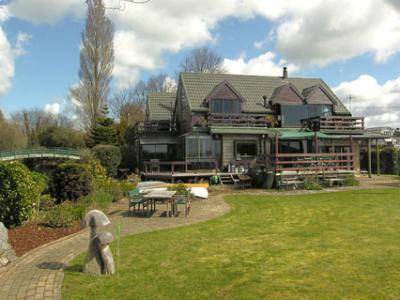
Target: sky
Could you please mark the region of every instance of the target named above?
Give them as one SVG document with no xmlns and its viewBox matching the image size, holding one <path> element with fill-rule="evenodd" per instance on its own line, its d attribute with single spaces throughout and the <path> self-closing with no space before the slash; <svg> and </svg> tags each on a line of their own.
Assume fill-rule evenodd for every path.
<svg viewBox="0 0 400 300">
<path fill-rule="evenodd" d="M 378 126 L 400 127 L 400 0 L 310 0 L 306 1 L 290 0 L 153 0 L 144 4 L 136 4 L 129 0 L 104 0 L 108 16 L 115 25 L 114 47 L 115 51 L 115 63 L 112 86 L 114 92 L 155 74 L 165 73 L 174 79 L 180 61 L 195 47 L 207 46 L 224 58 L 224 66 L 230 73 L 281 76 L 283 65 L 288 67 L 289 77 L 318 77 L 326 81 L 346 106 L 350 106 L 353 116 L 366 116 L 367 127 Z M 72 107 L 68 96 L 70 87 L 78 83 L 79 53 L 86 12 L 85 0 L 0 0 L 0 109 L 8 116 L 23 108 L 40 108 L 55 114 L 63 113 Z"/>
</svg>

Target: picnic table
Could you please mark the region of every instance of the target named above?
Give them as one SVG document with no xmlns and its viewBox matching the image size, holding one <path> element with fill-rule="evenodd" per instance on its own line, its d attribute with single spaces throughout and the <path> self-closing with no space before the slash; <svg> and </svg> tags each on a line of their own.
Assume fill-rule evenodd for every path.
<svg viewBox="0 0 400 300">
<path fill-rule="evenodd" d="M 158 191 L 152 191 L 144 195 L 143 194 L 143 198 L 147 203 L 147 216 L 149 216 L 149 210 L 148 208 L 150 203 L 150 207 L 155 209 L 156 202 L 159 202 L 167 204 L 166 205 L 167 216 L 171 216 L 172 215 L 173 197 L 176 193 L 176 191 L 160 190 Z"/>
</svg>

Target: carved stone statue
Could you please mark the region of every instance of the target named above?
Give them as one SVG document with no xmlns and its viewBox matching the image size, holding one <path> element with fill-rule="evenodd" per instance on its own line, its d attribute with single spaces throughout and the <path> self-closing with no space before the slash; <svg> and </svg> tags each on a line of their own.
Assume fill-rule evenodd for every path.
<svg viewBox="0 0 400 300">
<path fill-rule="evenodd" d="M 102 212 L 98 210 L 90 210 L 85 216 L 82 223 L 84 227 L 90 227 L 90 235 L 88 252 L 84 263 L 83 272 L 89 274 L 114 274 L 115 270 L 113 257 L 110 249 L 109 245 L 113 240 L 113 235 L 109 232 L 97 233 L 97 227 L 109 225 L 110 221 L 106 215 Z"/>
<path fill-rule="evenodd" d="M 8 242 L 8 233 L 7 229 L 1 221 L 0 223 L 0 268 L 7 265 L 8 264 L 13 261 L 17 258 L 14 251 L 13 250 Z"/>
</svg>

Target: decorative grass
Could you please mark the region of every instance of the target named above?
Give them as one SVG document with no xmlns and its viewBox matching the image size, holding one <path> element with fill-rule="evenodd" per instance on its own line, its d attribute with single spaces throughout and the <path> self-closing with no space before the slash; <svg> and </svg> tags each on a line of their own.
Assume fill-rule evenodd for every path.
<svg viewBox="0 0 400 300">
<path fill-rule="evenodd" d="M 111 276 L 88 276 L 79 272 L 83 261 L 83 255 L 74 260 L 72 266 L 66 271 L 63 292 L 63 299 L 344 299 L 400 299 L 400 189 L 372 189 L 341 192 L 311 194 L 296 196 L 257 196 L 239 195 L 226 198 L 233 208 L 231 213 L 218 219 L 186 227 L 149 233 L 123 238 L 121 242 L 121 264 L 118 274 Z M 114 244 L 112 253 L 117 254 Z"/>
</svg>

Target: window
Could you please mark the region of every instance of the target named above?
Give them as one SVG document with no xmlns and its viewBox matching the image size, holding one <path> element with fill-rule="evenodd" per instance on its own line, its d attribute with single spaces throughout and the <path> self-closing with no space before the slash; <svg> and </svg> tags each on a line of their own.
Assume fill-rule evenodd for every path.
<svg viewBox="0 0 400 300">
<path fill-rule="evenodd" d="M 186 140 L 186 150 L 187 158 L 192 159 L 206 158 L 210 158 L 210 159 L 219 157 L 221 154 L 221 143 L 219 140 L 215 140 L 210 136 L 189 136 Z"/>
<path fill-rule="evenodd" d="M 214 99 L 212 100 L 211 101 L 211 112 L 214 113 L 220 113 L 224 114 L 235 113 L 240 113 L 241 109 L 240 100 L 218 99 Z"/>
<path fill-rule="evenodd" d="M 281 153 L 303 153 L 302 145 L 301 141 L 281 141 L 280 146 L 281 149 L 280 150 Z"/>
<path fill-rule="evenodd" d="M 255 141 L 235 141 L 235 153 L 236 159 L 241 159 L 252 158 L 257 155 L 257 142 Z"/>
<path fill-rule="evenodd" d="M 174 160 L 176 157 L 176 145 L 170 144 L 147 144 L 142 146 L 142 158 L 145 160 L 155 159 L 166 160 Z"/>
<path fill-rule="evenodd" d="M 308 107 L 308 116 L 309 118 L 313 117 L 324 116 L 331 116 L 332 114 L 332 105 L 320 104 L 309 104 Z"/>
<path fill-rule="evenodd" d="M 305 105 L 281 105 L 281 109 L 282 127 L 300 127 L 301 125 L 301 120 L 307 118 L 307 106 Z"/>
</svg>

